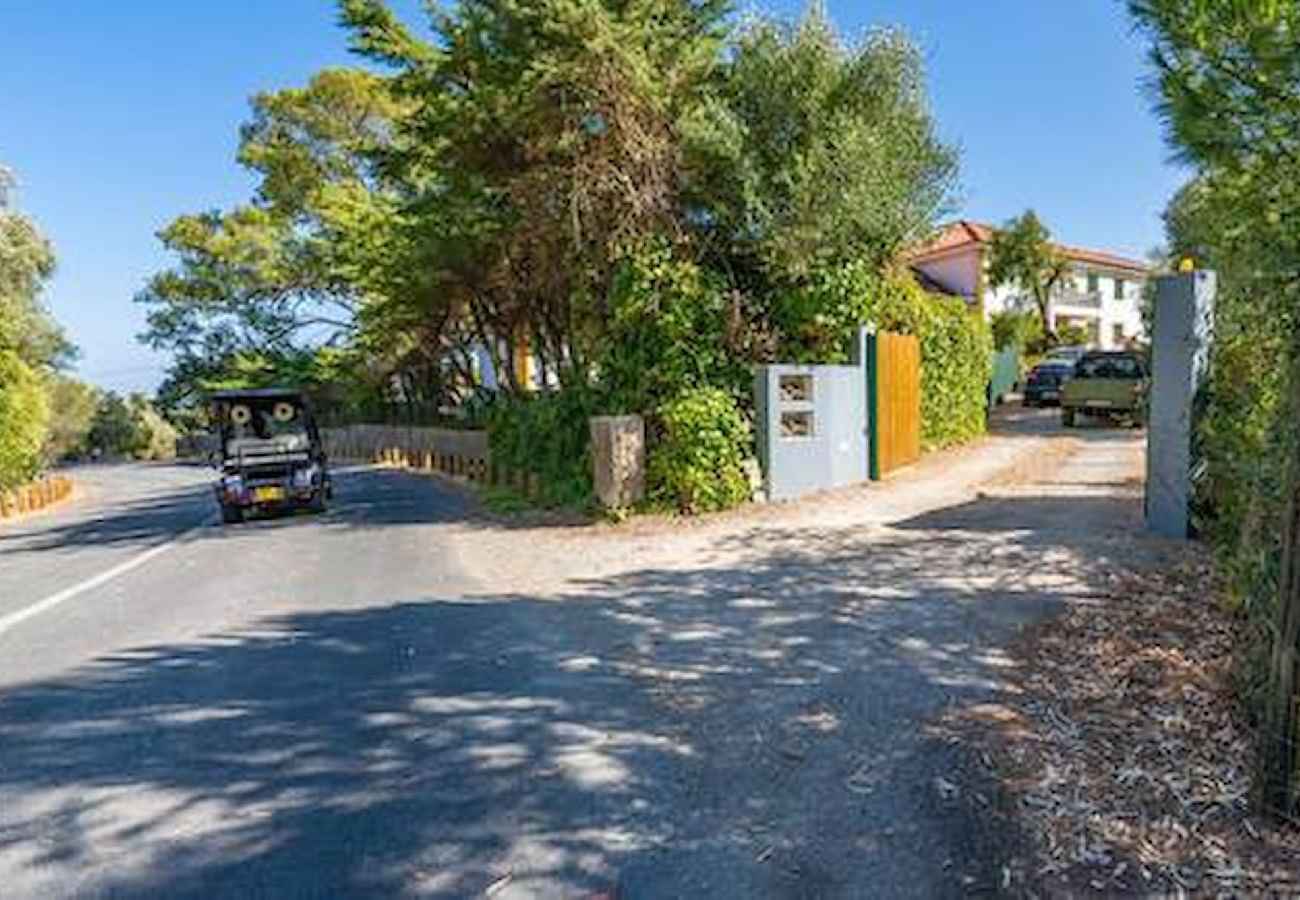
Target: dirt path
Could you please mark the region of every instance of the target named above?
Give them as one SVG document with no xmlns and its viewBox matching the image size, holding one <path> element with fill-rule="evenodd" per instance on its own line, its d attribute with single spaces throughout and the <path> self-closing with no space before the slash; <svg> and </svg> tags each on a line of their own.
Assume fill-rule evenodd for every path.
<svg viewBox="0 0 1300 900">
<path fill-rule="evenodd" d="M 756 549 L 775 540 L 788 548 L 802 530 L 811 551 L 833 531 L 860 539 L 922 515 L 984 500 L 974 515 L 989 518 L 988 526 L 1052 527 L 1042 516 L 1059 514 L 1073 524 L 1077 540 L 1112 537 L 1118 525 L 1126 532 L 1135 529 L 1144 468 L 1143 433 L 1101 429 L 1060 430 L 1054 411 L 1015 409 L 1001 413 L 989 438 L 975 445 L 934 454 L 885 481 L 812 495 L 792 502 L 758 506 L 694 519 L 663 516 L 645 516 L 626 523 L 567 526 L 478 522 L 456 534 L 459 555 L 470 571 L 483 572 L 494 586 L 542 594 L 565 593 L 575 582 L 653 567 L 686 569 L 739 563 Z M 969 530 L 980 531 L 979 522 L 970 522 Z M 1008 505 L 1015 507 L 1008 522 Z"/>
<path fill-rule="evenodd" d="M 624 761 L 626 778 L 646 789 L 638 852 L 608 858 L 629 896 L 829 896 L 854 895 L 931 896 L 999 888 L 1014 836 L 990 811 L 995 786 L 981 783 L 964 747 L 935 738 L 928 727 L 948 709 L 994 702 L 1008 690 L 1015 661 L 1006 648 L 1022 628 L 1072 604 L 1090 602 L 1113 570 L 1160 548 L 1140 535 L 1143 434 L 1109 428 L 1060 433 L 1051 413 L 1007 415 L 995 436 L 974 448 L 934 456 L 888 482 L 691 523 L 655 520 L 619 527 L 467 530 L 458 537 L 460 560 L 495 589 L 481 601 L 545 600 L 555 611 L 534 627 L 562 670 L 600 685 L 607 703 L 640 710 L 643 731 L 678 748 L 672 764 L 650 773 Z"/>
</svg>

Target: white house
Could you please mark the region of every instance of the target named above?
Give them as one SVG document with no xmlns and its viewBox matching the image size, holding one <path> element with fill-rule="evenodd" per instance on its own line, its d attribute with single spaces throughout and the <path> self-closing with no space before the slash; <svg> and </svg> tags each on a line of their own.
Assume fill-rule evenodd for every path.
<svg viewBox="0 0 1300 900">
<path fill-rule="evenodd" d="M 1071 275 L 1056 289 L 1048 310 L 1053 330 L 1068 326 L 1083 327 L 1091 336 L 1091 345 L 1101 349 L 1122 349 L 1133 342 L 1146 340 L 1140 309 L 1143 286 L 1152 271 L 1147 264 L 1110 253 L 1062 245 L 1056 247 L 1071 263 Z M 989 317 L 1004 310 L 1035 310 L 1034 299 L 1005 286 L 990 288 L 987 277 L 988 256 L 994 229 L 986 224 L 962 220 L 943 227 L 935 240 L 908 256 L 908 263 L 927 288 L 960 297 Z"/>
</svg>

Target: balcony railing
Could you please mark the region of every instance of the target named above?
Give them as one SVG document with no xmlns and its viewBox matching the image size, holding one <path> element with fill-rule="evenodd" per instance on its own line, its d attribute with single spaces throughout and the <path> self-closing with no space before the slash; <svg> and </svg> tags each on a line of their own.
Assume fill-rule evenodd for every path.
<svg viewBox="0 0 1300 900">
<path fill-rule="evenodd" d="M 1102 305 L 1102 296 L 1100 291 L 1081 291 L 1074 289 L 1059 289 L 1052 294 L 1052 301 L 1055 305 L 1078 308 L 1095 309 L 1100 309 Z"/>
</svg>

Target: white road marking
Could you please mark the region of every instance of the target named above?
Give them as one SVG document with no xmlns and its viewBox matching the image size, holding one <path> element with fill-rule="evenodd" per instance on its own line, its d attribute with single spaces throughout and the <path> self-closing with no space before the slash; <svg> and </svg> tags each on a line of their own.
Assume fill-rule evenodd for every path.
<svg viewBox="0 0 1300 900">
<path fill-rule="evenodd" d="M 103 572 L 0 618 L 0 636 L 22 623 L 142 566 L 183 542 L 202 529 L 214 523 L 210 518 L 171 539 L 156 545 L 121 563 Z"/>
</svg>

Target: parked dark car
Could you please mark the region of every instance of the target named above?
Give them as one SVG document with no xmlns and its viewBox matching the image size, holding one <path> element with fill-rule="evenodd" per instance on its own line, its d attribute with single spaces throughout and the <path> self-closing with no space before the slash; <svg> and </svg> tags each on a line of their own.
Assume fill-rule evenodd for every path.
<svg viewBox="0 0 1300 900">
<path fill-rule="evenodd" d="M 1073 377 L 1074 363 L 1053 360 L 1042 362 L 1032 368 L 1027 378 L 1023 392 L 1024 406 L 1046 406 L 1059 404 L 1063 385 Z"/>
<path fill-rule="evenodd" d="M 212 417 L 217 447 L 217 463 L 221 474 L 215 490 L 224 523 L 236 523 L 252 512 L 303 508 L 322 511 L 332 493 L 332 483 L 320 435 L 309 405 L 300 392 L 288 389 L 219 391 L 212 395 Z"/>
</svg>

